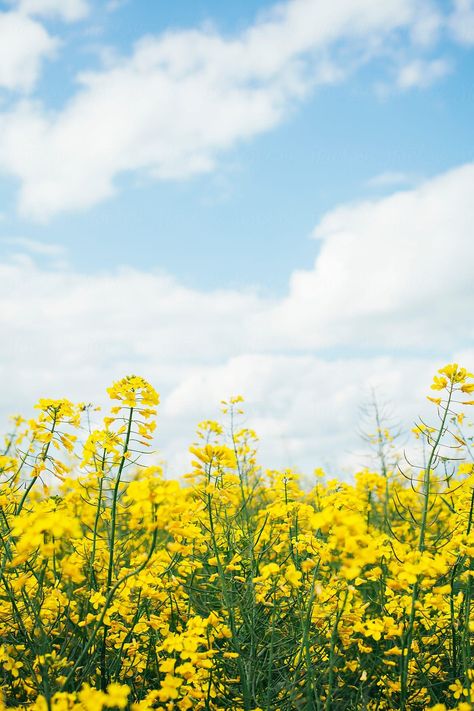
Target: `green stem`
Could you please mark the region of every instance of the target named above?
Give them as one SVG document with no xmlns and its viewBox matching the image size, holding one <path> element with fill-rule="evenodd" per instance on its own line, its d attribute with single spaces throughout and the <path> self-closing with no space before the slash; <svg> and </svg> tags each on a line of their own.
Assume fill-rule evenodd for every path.
<svg viewBox="0 0 474 711">
<path fill-rule="evenodd" d="M 423 499 L 423 504 L 418 545 L 418 552 L 423 553 L 426 548 L 426 535 L 430 500 L 431 486 L 431 472 L 434 461 L 445 430 L 445 426 L 454 389 L 454 382 L 451 382 L 447 400 L 440 426 L 438 430 L 436 438 L 431 448 L 430 454 L 425 468 L 422 493 Z M 407 627 L 402 645 L 402 655 L 400 661 L 400 711 L 405 711 L 408 698 L 408 678 L 409 666 L 411 658 L 416 612 L 416 607 L 420 586 L 420 578 L 418 577 L 414 585 L 412 595 L 410 613 Z"/>
<path fill-rule="evenodd" d="M 37 475 L 31 479 L 31 481 L 26 488 L 16 510 L 16 516 L 20 513 L 25 503 L 28 496 L 36 481 Z M 41 462 L 44 463 L 48 455 L 49 450 L 53 435 L 55 430 L 55 426 L 57 421 L 57 410 L 55 410 L 53 418 L 52 427 L 50 431 L 51 435 L 51 439 L 47 442 L 43 452 L 41 456 Z"/>
<path fill-rule="evenodd" d="M 341 607 L 337 609 L 334 623 L 331 634 L 329 656 L 328 685 L 325 703 L 325 711 L 331 711 L 332 697 L 334 682 L 334 672 L 335 652 L 338 632 L 338 628 L 340 620 L 344 611 L 348 596 L 348 590 L 346 589 Z"/>
<path fill-rule="evenodd" d="M 116 533 L 116 524 L 118 497 L 122 473 L 127 460 L 126 456 L 131 435 L 131 431 L 133 420 L 133 414 L 134 408 L 131 406 L 129 414 L 127 429 L 122 455 L 117 474 L 113 491 L 113 496 L 111 510 L 111 528 L 109 550 L 109 559 L 107 577 L 107 591 L 111 587 L 113 572 L 114 553 Z"/>
<path fill-rule="evenodd" d="M 102 612 L 94 627 L 90 637 L 75 662 L 61 688 L 61 691 L 64 691 L 71 680 L 75 672 L 93 644 L 102 625 L 108 609 L 119 587 L 123 584 L 130 578 L 139 574 L 148 564 L 154 552 L 156 545 L 158 532 L 156 527 L 155 529 L 149 551 L 146 558 L 138 567 L 131 571 L 115 582 L 109 591 L 104 602 Z M 163 574 L 163 576 L 169 571 L 169 567 Z"/>
</svg>

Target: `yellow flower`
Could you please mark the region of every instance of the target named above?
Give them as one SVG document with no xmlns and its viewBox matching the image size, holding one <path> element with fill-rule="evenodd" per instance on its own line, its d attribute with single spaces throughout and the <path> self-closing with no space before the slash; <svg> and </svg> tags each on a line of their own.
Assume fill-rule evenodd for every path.
<svg viewBox="0 0 474 711">
<path fill-rule="evenodd" d="M 472 374 L 468 372 L 465 368 L 460 367 L 457 363 L 453 363 L 445 366 L 438 371 L 441 375 L 445 375 L 451 382 L 456 383 L 464 382 L 468 377 L 472 377 Z"/>
<path fill-rule="evenodd" d="M 111 708 L 116 707 L 120 709 L 126 708 L 128 703 L 128 697 L 130 693 L 130 687 L 116 683 L 112 683 L 107 686 L 107 694 L 104 698 L 104 705 Z"/>
<path fill-rule="evenodd" d="M 290 563 L 287 567 L 285 573 L 285 579 L 289 582 L 292 587 L 297 588 L 301 586 L 302 572 L 298 571 L 293 563 Z"/>
<path fill-rule="evenodd" d="M 261 579 L 266 580 L 271 577 L 275 575 L 279 572 L 280 566 L 276 563 L 272 562 L 265 565 L 261 567 Z"/>
<path fill-rule="evenodd" d="M 464 688 L 462 684 L 458 678 L 455 682 L 448 687 L 453 693 L 454 700 L 455 699 L 460 699 L 461 696 L 468 696 L 468 690 Z"/>
<path fill-rule="evenodd" d="M 177 699 L 179 695 L 179 687 L 183 684 L 183 680 L 171 674 L 166 674 L 165 679 L 161 683 L 161 687 L 159 691 L 159 697 L 160 701 L 165 702 L 170 700 Z"/>
<path fill-rule="evenodd" d="M 107 389 L 110 398 L 121 401 L 124 406 L 129 407 L 133 407 L 154 406 L 159 404 L 159 395 L 150 384 L 141 377 L 132 375 L 126 377 L 115 383 Z"/>
<path fill-rule="evenodd" d="M 440 378 L 440 377 L 435 375 L 431 387 L 432 390 L 440 390 L 445 389 L 448 383 L 448 379 L 444 377 Z"/>
</svg>

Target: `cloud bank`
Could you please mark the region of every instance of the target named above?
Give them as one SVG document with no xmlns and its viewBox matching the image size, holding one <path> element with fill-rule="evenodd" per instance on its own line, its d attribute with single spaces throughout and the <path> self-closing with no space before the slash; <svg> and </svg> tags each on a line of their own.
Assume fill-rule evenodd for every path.
<svg viewBox="0 0 474 711">
<path fill-rule="evenodd" d="M 110 381 L 132 371 L 148 377 L 163 394 L 159 438 L 172 473 L 179 473 L 186 461 L 186 448 L 198 420 L 215 415 L 220 399 L 240 391 L 248 399 L 249 423 L 262 434 L 262 455 L 267 466 L 295 465 L 308 470 L 322 462 L 346 466 L 360 446 L 355 435 L 358 406 L 370 387 L 380 385 L 386 398 L 391 399 L 406 424 L 422 409 L 433 369 L 454 358 L 473 368 L 474 342 L 472 271 L 474 252 L 471 230 L 474 218 L 474 164 L 467 164 L 410 189 L 377 200 L 341 206 L 325 215 L 315 229 L 314 237 L 322 243 L 313 268 L 293 273 L 283 298 L 265 299 L 256 291 L 223 290 L 209 293 L 187 288 L 166 274 L 129 269 L 86 275 L 60 265 L 42 268 L 25 252 L 40 253 L 37 245 L 16 241 L 13 254 L 0 265 L 0 328 L 5 337 L 0 354 L 0 374 L 3 384 L 3 413 L 29 406 L 34 398 L 46 395 L 96 401 Z"/>
</svg>

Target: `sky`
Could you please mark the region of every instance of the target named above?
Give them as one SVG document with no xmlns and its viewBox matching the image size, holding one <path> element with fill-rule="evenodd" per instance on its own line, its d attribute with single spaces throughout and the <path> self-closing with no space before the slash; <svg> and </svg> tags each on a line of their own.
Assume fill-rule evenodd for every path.
<svg viewBox="0 0 474 711">
<path fill-rule="evenodd" d="M 0 339 L 1 422 L 12 412 L 27 412 L 42 395 L 102 403 L 109 382 L 131 372 L 146 376 L 161 393 L 158 442 L 169 476 L 178 476 L 188 465 L 187 448 L 199 420 L 217 416 L 221 399 L 239 393 L 246 398 L 245 423 L 258 431 L 262 461 L 267 467 L 294 467 L 306 473 L 323 464 L 346 477 L 360 464 L 360 408 L 374 387 L 407 430 L 426 407 L 425 399 L 434 370 L 453 360 L 474 369 L 474 240 L 474 2 L 470 0 L 309 0 L 218 2 L 214 0 L 102 0 L 8 0 L 0 3 Z"/>
</svg>

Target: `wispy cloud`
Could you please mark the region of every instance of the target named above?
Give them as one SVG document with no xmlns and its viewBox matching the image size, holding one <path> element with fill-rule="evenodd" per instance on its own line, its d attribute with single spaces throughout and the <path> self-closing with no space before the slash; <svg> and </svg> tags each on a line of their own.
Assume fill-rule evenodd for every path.
<svg viewBox="0 0 474 711">
<path fill-rule="evenodd" d="M 106 4 L 106 8 L 108 12 L 114 12 L 118 10 L 129 3 L 131 1 L 129 0 L 109 0 Z"/>
<path fill-rule="evenodd" d="M 449 27 L 456 41 L 466 45 L 470 45 L 474 44 L 474 0 L 454 0 L 454 10 L 448 22 Z"/>
<path fill-rule="evenodd" d="M 56 17 L 68 22 L 72 22 L 85 18 L 89 13 L 89 3 L 85 0 L 10 0 L 10 4 L 16 7 L 20 12 L 31 15 L 41 17 Z"/>
<path fill-rule="evenodd" d="M 0 242 L 28 252 L 33 254 L 51 257 L 63 257 L 67 251 L 63 245 L 53 243 L 48 243 L 24 237 L 0 237 Z"/>
<path fill-rule="evenodd" d="M 396 83 L 399 88 L 404 90 L 416 88 L 425 88 L 429 87 L 452 72 L 453 66 L 451 61 L 443 58 L 431 60 L 425 60 L 417 59 L 409 62 L 400 67 L 397 77 Z"/>
<path fill-rule="evenodd" d="M 370 188 L 380 189 L 385 189 L 397 187 L 411 187 L 420 181 L 420 178 L 408 173 L 397 171 L 385 171 L 372 177 L 366 182 L 366 186 Z"/>
</svg>

